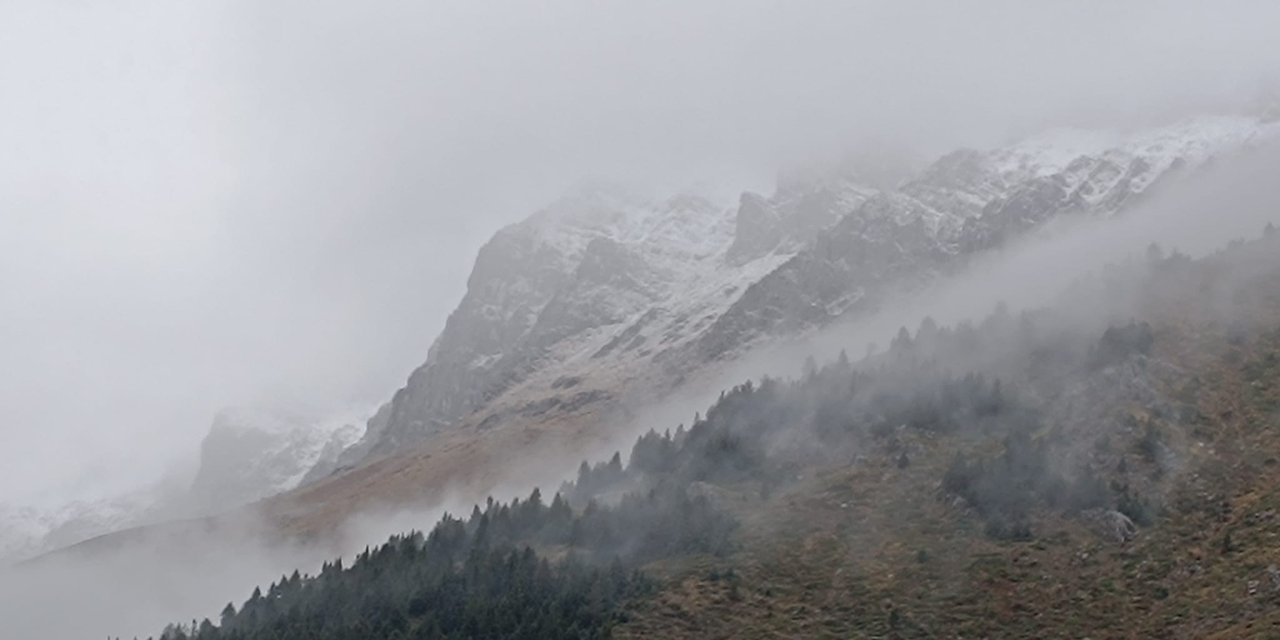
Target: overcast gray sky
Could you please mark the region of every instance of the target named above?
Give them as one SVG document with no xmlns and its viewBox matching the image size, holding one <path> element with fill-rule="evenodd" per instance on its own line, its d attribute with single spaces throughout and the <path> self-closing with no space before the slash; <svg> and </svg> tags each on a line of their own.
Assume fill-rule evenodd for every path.
<svg viewBox="0 0 1280 640">
<path fill-rule="evenodd" d="M 0 503 L 109 494 L 154 478 L 195 448 L 217 407 L 283 398 L 315 404 L 383 401 L 417 363 L 462 294 L 473 253 L 496 228 L 519 219 L 585 175 L 667 185 L 701 182 L 765 189 L 777 167 L 846 151 L 887 149 L 926 157 L 957 145 L 991 145 L 1048 125 L 1133 122 L 1240 104 L 1280 68 L 1279 3 L 1126 2 L 521 2 L 76 2 L 0 0 L 0 454 Z"/>
</svg>

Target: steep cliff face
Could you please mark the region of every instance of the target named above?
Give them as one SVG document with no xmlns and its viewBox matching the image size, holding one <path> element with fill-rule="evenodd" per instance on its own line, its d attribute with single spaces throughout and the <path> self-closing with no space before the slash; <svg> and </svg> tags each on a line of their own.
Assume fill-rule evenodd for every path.
<svg viewBox="0 0 1280 640">
<path fill-rule="evenodd" d="M 658 200 L 600 186 L 582 189 L 498 234 L 480 251 L 464 298 L 420 367 L 371 423 L 363 439 L 319 475 L 401 450 L 464 421 L 494 429 L 508 419 L 614 401 L 634 380 L 666 376 L 667 387 L 710 363 L 731 359 L 756 344 L 802 332 L 875 307 L 887 295 L 927 283 L 943 270 L 959 267 L 967 257 L 999 245 L 1065 215 L 1114 215 L 1178 172 L 1192 170 L 1216 156 L 1275 139 L 1280 126 L 1247 117 L 1206 117 L 1156 129 L 1125 133 L 1069 130 L 1052 131 L 994 151 L 960 150 L 944 156 L 893 190 L 878 190 L 847 174 L 787 178 L 771 197 L 745 193 L 734 208 L 693 195 Z"/>
</svg>

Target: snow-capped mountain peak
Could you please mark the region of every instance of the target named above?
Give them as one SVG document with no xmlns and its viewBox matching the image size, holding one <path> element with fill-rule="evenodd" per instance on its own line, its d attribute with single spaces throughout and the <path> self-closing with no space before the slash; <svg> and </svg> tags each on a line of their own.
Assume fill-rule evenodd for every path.
<svg viewBox="0 0 1280 640">
<path fill-rule="evenodd" d="M 217 413 L 201 447 L 199 468 L 190 487 L 174 479 L 162 480 L 137 490 L 98 500 L 80 500 L 58 505 L 24 505 L 0 503 L 0 566 L 114 531 L 168 519 L 192 517 L 217 512 L 298 487 L 309 470 L 335 459 L 361 437 L 371 409 L 355 407 L 328 412 L 246 406 L 225 409 Z"/>
</svg>

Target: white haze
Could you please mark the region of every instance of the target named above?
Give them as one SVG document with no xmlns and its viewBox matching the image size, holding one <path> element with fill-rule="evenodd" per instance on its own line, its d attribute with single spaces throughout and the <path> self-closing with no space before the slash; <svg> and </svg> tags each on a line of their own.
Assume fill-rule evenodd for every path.
<svg viewBox="0 0 1280 640">
<path fill-rule="evenodd" d="M 982 3 L 708 2 L 604 3 L 282 2 L 5 2 L 0 45 L 0 403 L 4 413 L 0 502 L 57 501 L 108 494 L 156 477 L 167 467 L 189 474 L 190 453 L 220 406 L 287 398 L 321 406 L 384 401 L 417 363 L 461 295 L 475 250 L 499 226 L 517 220 L 586 174 L 665 186 L 695 183 L 766 190 L 776 167 L 847 154 L 873 169 L 885 158 L 921 160 L 960 144 L 987 146 L 1047 125 L 1142 122 L 1244 105 L 1280 66 L 1272 31 L 1280 16 L 1275 3 Z"/>
<path fill-rule="evenodd" d="M 777 168 L 847 156 L 862 166 L 918 163 L 959 145 L 992 146 L 1045 126 L 1144 124 L 1246 106 L 1280 68 L 1274 33 L 1280 6 L 1273 2 L 989 3 L 704 2 L 604 3 L 283 2 L 167 3 L 0 2 L 0 453 L 0 503 L 87 499 L 135 487 L 166 472 L 190 473 L 188 458 L 218 407 L 256 401 L 341 405 L 385 400 L 417 364 L 462 293 L 474 253 L 496 228 L 521 218 L 587 175 L 671 188 L 704 182 L 718 189 L 768 191 Z M 852 355 L 928 314 L 945 323 L 985 314 L 1001 299 L 1015 306 L 1038 305 L 1076 276 L 1156 242 L 1192 252 L 1207 252 L 1232 237 L 1256 234 L 1273 211 L 1275 163 L 1257 158 L 1252 170 L 1216 176 L 1175 199 L 1171 194 L 1112 224 L 1085 224 L 1009 249 L 926 297 L 913 298 L 862 323 L 837 328 L 792 351 L 768 353 L 736 370 L 732 380 L 795 369 L 804 353 L 848 346 Z M 267 550 L 254 541 L 222 539 L 209 553 L 140 547 L 118 556 L 35 567 L 0 578 L 0 636 L 71 638 L 158 633 L 157 623 L 209 615 L 282 571 L 315 565 L 329 550 Z M 349 541 L 375 543 L 390 530 L 433 524 L 435 512 L 353 522 Z M 645 427 L 669 428 L 707 405 L 700 396 L 677 412 L 648 414 Z"/>
</svg>

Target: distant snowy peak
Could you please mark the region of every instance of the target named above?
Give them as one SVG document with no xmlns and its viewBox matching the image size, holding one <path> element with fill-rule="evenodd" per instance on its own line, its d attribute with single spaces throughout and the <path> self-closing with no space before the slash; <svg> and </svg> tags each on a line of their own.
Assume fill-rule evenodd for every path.
<svg viewBox="0 0 1280 640">
<path fill-rule="evenodd" d="M 7 565 L 26 559 L 46 549 L 44 538 L 62 522 L 58 513 L 29 506 L 23 506 L 0 503 L 0 569 Z"/>
<path fill-rule="evenodd" d="M 168 494 L 158 487 L 149 487 L 138 491 L 103 500 L 79 500 L 53 507 L 23 506 L 0 503 L 0 568 L 51 550 L 78 543 L 98 535 L 143 523 L 159 511 Z"/>
<path fill-rule="evenodd" d="M 323 455 L 335 455 L 358 440 L 364 431 L 364 424 L 373 409 L 347 409 L 325 415 L 318 415 L 305 411 L 256 407 L 237 407 L 219 411 L 201 446 L 200 465 L 191 489 L 192 499 L 201 510 L 214 510 L 235 506 L 292 489 L 300 483 L 310 469 L 320 463 Z"/>
<path fill-rule="evenodd" d="M 309 470 L 358 442 L 371 411 L 357 408 L 317 415 L 313 412 L 252 407 L 227 408 L 216 415 L 201 447 L 199 468 L 189 491 L 168 481 L 101 501 L 77 501 L 49 508 L 0 503 L 0 566 L 115 531 L 164 519 L 204 515 L 296 488 Z"/>
</svg>

